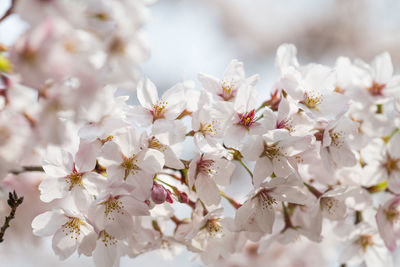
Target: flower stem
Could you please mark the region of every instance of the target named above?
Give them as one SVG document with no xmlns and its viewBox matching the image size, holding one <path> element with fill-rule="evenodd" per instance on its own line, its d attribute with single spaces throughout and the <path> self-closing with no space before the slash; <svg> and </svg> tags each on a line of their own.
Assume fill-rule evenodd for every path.
<svg viewBox="0 0 400 267">
<path fill-rule="evenodd" d="M 226 199 L 235 209 L 238 209 L 243 205 L 241 204 L 232 197 L 228 196 L 226 193 L 221 190 L 220 191 L 220 195 Z"/>
</svg>

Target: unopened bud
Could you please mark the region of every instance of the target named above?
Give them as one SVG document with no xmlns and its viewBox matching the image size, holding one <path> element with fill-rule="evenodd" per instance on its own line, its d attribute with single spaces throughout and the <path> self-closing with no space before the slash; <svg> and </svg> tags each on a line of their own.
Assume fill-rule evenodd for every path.
<svg viewBox="0 0 400 267">
<path fill-rule="evenodd" d="M 167 198 L 168 194 L 166 189 L 161 185 L 156 183 L 153 183 L 152 191 L 151 193 L 151 197 L 154 203 L 159 204 L 161 204 L 165 202 Z"/>
</svg>

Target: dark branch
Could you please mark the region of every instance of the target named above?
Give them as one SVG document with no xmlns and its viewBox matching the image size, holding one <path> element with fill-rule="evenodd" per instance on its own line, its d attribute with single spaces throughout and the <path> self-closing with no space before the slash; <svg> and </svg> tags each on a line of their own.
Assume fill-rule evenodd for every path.
<svg viewBox="0 0 400 267">
<path fill-rule="evenodd" d="M 0 243 L 4 241 L 4 239 L 3 238 L 6 230 L 10 225 L 10 221 L 15 218 L 15 215 L 17 207 L 22 204 L 24 197 L 20 197 L 19 199 L 14 189 L 13 193 L 9 192 L 8 206 L 9 205 L 11 209 L 11 210 L 9 215 L 5 217 L 5 221 L 3 225 L 0 230 Z"/>
<path fill-rule="evenodd" d="M 26 172 L 44 172 L 44 171 L 43 167 L 39 166 L 24 166 L 19 170 L 12 170 L 8 172 L 14 174 L 16 175 L 19 174 Z"/>
<path fill-rule="evenodd" d="M 16 1 L 17 0 L 12 0 L 11 3 L 10 7 L 8 9 L 0 19 L 0 22 L 7 18 L 8 16 L 12 14 L 15 7 Z"/>
</svg>

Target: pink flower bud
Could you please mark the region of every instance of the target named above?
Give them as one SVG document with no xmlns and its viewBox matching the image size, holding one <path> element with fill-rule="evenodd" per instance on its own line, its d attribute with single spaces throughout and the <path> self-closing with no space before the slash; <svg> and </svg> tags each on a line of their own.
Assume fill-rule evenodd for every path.
<svg viewBox="0 0 400 267">
<path fill-rule="evenodd" d="M 170 190 L 166 189 L 167 193 L 167 196 L 166 201 L 172 204 L 173 202 L 172 194 Z"/>
<path fill-rule="evenodd" d="M 153 183 L 152 191 L 151 193 L 151 197 L 154 203 L 159 204 L 161 204 L 166 201 L 168 195 L 167 191 L 162 185 L 155 183 Z"/>
<path fill-rule="evenodd" d="M 184 192 L 180 192 L 180 202 L 183 203 L 189 203 L 189 199 L 186 193 Z"/>
</svg>

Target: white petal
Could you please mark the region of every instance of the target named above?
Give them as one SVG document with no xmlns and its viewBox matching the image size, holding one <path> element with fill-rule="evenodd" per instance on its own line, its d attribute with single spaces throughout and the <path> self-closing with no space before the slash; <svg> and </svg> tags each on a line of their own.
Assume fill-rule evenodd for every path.
<svg viewBox="0 0 400 267">
<path fill-rule="evenodd" d="M 142 127 L 146 127 L 151 125 L 153 121 L 153 116 L 149 109 L 144 108 L 140 106 L 134 106 L 129 110 L 128 117 L 133 119 L 138 125 Z"/>
<path fill-rule="evenodd" d="M 132 216 L 125 211 L 123 210 L 118 212 L 114 211 L 115 212 L 110 212 L 105 218 L 105 229 L 106 231 L 117 239 L 123 239 L 127 237 L 132 231 L 133 225 Z"/>
<path fill-rule="evenodd" d="M 156 104 L 156 103 L 158 99 L 158 94 L 157 89 L 153 83 L 148 79 L 147 78 L 139 82 L 137 90 L 137 96 L 139 101 L 142 106 L 148 109 L 152 110 L 153 106 L 151 105 Z"/>
<path fill-rule="evenodd" d="M 137 157 L 139 167 L 146 172 L 154 174 L 160 171 L 163 167 L 165 162 L 164 157 L 164 155 L 159 151 L 152 149 L 148 149 L 147 151 L 143 152 L 140 153 Z"/>
<path fill-rule="evenodd" d="M 75 239 L 76 234 L 72 235 L 71 235 L 67 227 L 64 230 L 63 226 L 62 228 L 58 229 L 55 234 L 52 241 L 52 247 L 55 253 L 55 254 L 59 256 L 61 260 L 63 260 L 71 256 L 76 249 L 77 245 L 77 239 Z"/>
<path fill-rule="evenodd" d="M 396 159 L 400 159 L 400 133 L 397 133 L 393 135 L 388 144 L 388 150 L 391 157 Z"/>
<path fill-rule="evenodd" d="M 69 189 L 69 185 L 66 181 L 66 178 L 62 177 L 60 178 L 47 178 L 43 180 L 39 186 L 39 189 L 41 193 L 40 198 L 43 202 L 49 202 L 55 199 L 63 198 L 67 193 Z"/>
<path fill-rule="evenodd" d="M 202 85 L 204 89 L 215 95 L 218 94 L 221 89 L 221 87 L 218 79 L 214 77 L 203 73 L 199 73 L 198 75 L 198 79 Z"/>
<path fill-rule="evenodd" d="M 79 146 L 79 149 L 75 157 L 75 163 L 78 171 L 81 172 L 86 172 L 90 171 L 94 169 L 96 165 L 96 160 L 98 155 L 99 155 L 101 148 L 101 143 L 94 142 L 90 143 L 81 142 Z"/>
<path fill-rule="evenodd" d="M 36 235 L 41 236 L 49 236 L 54 234 L 68 219 L 61 210 L 56 210 L 52 211 L 48 211 L 37 216 L 36 216 L 32 222 L 33 233 Z"/>
<path fill-rule="evenodd" d="M 275 214 L 273 206 L 269 205 L 268 205 L 261 200 L 259 200 L 258 204 L 256 207 L 257 211 L 256 213 L 255 220 L 260 229 L 265 233 L 272 233 L 272 229 L 275 217 Z"/>
<path fill-rule="evenodd" d="M 374 72 L 374 80 L 375 82 L 384 84 L 388 82 L 391 78 L 393 74 L 393 67 L 391 59 L 390 54 L 386 52 L 379 55 L 375 58 L 371 64 L 371 66 Z"/>
<path fill-rule="evenodd" d="M 107 246 L 102 242 L 103 238 L 102 235 L 98 240 L 96 246 L 96 248 L 93 253 L 93 259 L 95 263 L 96 267 L 113 267 L 117 260 L 117 246 L 112 244 L 108 244 Z"/>
<path fill-rule="evenodd" d="M 253 173 L 254 187 L 258 188 L 263 181 L 272 174 L 273 170 L 273 168 L 272 163 L 268 157 L 260 157 L 256 162 Z"/>
<path fill-rule="evenodd" d="M 218 187 L 217 186 L 211 177 L 206 176 L 200 173 L 197 177 L 195 183 L 196 191 L 199 197 L 207 206 L 212 205 L 217 205 L 220 203 L 221 199 Z"/>
<path fill-rule="evenodd" d="M 393 226 L 387 218 L 385 211 L 382 206 L 379 206 L 376 216 L 376 220 L 379 232 L 379 233 L 385 244 L 389 250 L 393 251 L 395 250 L 397 246 L 396 241 L 397 238 L 393 228 Z"/>
</svg>

